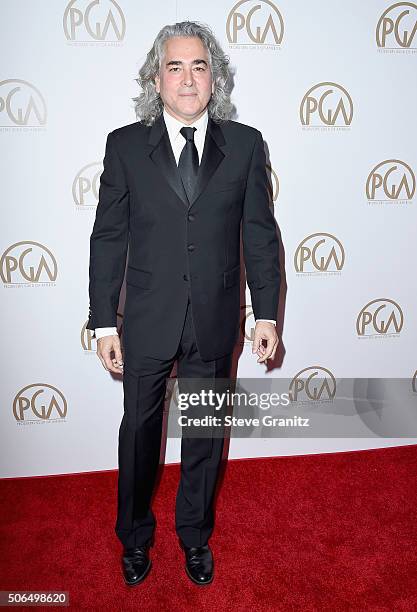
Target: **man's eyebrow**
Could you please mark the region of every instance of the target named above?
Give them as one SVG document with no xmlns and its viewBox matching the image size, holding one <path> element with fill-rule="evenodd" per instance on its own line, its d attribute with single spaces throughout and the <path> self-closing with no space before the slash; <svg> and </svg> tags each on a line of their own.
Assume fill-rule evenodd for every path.
<svg viewBox="0 0 417 612">
<path fill-rule="evenodd" d="M 206 60 L 202 59 L 196 59 L 192 61 L 192 64 L 196 65 L 197 64 L 205 64 L 207 67 L 208 65 L 208 64 Z M 167 61 L 166 66 L 175 65 L 181 65 L 183 62 L 179 60 L 172 60 L 168 62 Z"/>
</svg>

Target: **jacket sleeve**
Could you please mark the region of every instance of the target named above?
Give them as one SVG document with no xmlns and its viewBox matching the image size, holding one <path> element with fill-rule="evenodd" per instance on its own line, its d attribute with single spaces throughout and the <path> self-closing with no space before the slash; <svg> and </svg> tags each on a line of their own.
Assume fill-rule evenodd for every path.
<svg viewBox="0 0 417 612">
<path fill-rule="evenodd" d="M 266 160 L 261 132 L 257 131 L 247 181 L 243 212 L 242 229 L 243 252 L 246 270 L 247 283 L 250 291 L 253 311 L 255 319 L 272 319 L 276 321 L 279 297 L 280 280 L 279 251 L 279 243 L 274 216 L 269 206 L 268 182 L 266 170 Z"/>
<path fill-rule="evenodd" d="M 87 329 L 93 330 L 99 327 L 112 327 L 116 326 L 119 295 L 124 275 L 128 243 L 129 223 L 129 192 L 126 179 L 121 161 L 117 151 L 117 138 L 112 131 L 107 137 L 105 153 L 103 164 L 104 168 L 100 178 L 99 197 L 95 220 L 90 240 L 89 281 L 89 293 L 90 305 Z"/>
</svg>

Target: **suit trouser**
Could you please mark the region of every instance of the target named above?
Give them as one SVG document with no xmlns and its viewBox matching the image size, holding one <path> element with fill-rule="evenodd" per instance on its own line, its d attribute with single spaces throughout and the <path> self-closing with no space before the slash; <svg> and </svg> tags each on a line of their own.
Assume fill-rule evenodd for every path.
<svg viewBox="0 0 417 612">
<path fill-rule="evenodd" d="M 124 392 L 124 413 L 119 431 L 119 447 L 118 508 L 115 529 L 117 536 L 126 548 L 142 545 L 152 537 L 155 527 L 155 518 L 151 508 L 151 503 L 159 462 L 167 379 L 176 360 L 179 388 L 182 393 L 181 379 L 203 378 L 208 379 L 229 378 L 231 369 L 232 353 L 212 361 L 202 361 L 197 347 L 190 303 L 188 300 L 182 333 L 177 351 L 172 359 L 163 360 L 147 357 L 141 358 L 139 368 L 131 370 L 125 361 L 123 380 Z M 175 528 L 180 540 L 187 546 L 198 546 L 206 544 L 214 528 L 213 501 L 225 438 L 216 436 L 188 438 L 183 434 L 181 442 L 181 475 L 176 497 L 175 514 Z"/>
</svg>

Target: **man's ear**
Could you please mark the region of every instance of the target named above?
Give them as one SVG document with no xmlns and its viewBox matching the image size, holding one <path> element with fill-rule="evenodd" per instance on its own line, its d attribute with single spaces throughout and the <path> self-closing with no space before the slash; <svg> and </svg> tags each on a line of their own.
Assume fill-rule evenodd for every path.
<svg viewBox="0 0 417 612">
<path fill-rule="evenodd" d="M 154 80 L 155 84 L 156 92 L 159 93 L 160 93 L 160 80 L 159 75 L 156 75 Z"/>
</svg>

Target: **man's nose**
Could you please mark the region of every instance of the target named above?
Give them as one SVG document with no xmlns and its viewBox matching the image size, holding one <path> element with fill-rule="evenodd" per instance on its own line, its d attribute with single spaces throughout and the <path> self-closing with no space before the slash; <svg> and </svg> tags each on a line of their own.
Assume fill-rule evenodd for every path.
<svg viewBox="0 0 417 612">
<path fill-rule="evenodd" d="M 183 81 L 184 85 L 189 86 L 191 86 L 193 83 L 193 74 L 191 68 L 185 68 L 183 74 Z"/>
</svg>

